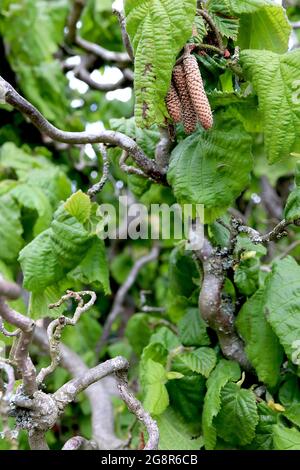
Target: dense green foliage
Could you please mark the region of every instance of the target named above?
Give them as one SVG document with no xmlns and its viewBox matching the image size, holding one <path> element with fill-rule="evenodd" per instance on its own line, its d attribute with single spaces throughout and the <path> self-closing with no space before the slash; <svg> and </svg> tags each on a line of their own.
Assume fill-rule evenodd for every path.
<svg viewBox="0 0 300 470">
<path fill-rule="evenodd" d="M 214 127 L 206 132 L 199 126 L 191 136 L 186 136 L 180 123 L 175 127 L 166 186 L 123 172 L 118 163 L 122 150 L 109 147 L 110 178 L 100 193 L 92 201 L 85 192 L 101 177 L 103 162 L 97 148 L 90 159 L 91 147 L 57 144 L 42 134 L 20 113 L 6 104 L 0 104 L 0 274 L 7 279 L 22 282 L 26 295 L 10 305 L 37 320 L 57 316 L 65 307 L 50 312 L 48 305 L 58 300 L 66 290 L 95 290 L 98 301 L 75 327 L 64 331 L 61 339 L 83 358 L 88 366 L 117 355 L 125 356 L 130 362 L 129 380 L 145 408 L 157 421 L 160 431 L 160 449 L 300 449 L 299 341 L 300 337 L 300 229 L 296 224 L 288 227 L 288 236 L 268 244 L 253 243 L 245 233 L 237 235 L 232 251 L 228 227 L 233 211 L 245 219 L 247 225 L 262 233 L 269 232 L 283 217 L 292 222 L 300 218 L 300 83 L 300 47 L 288 51 L 291 30 L 290 21 L 300 21 L 300 7 L 292 6 L 285 10 L 270 0 L 208 0 L 205 6 L 220 34 L 229 58 L 212 49 L 201 49 L 201 44 L 215 45 L 213 33 L 201 16 L 196 16 L 196 0 L 125 0 L 127 27 L 135 53 L 134 78 L 133 98 L 125 101 L 88 87 L 82 92 L 74 87 L 74 80 L 63 66 L 71 46 L 64 46 L 64 28 L 72 2 L 65 0 L 0 0 L 1 74 L 54 125 L 65 130 L 80 131 L 100 123 L 107 129 L 117 130 L 133 138 L 149 158 L 154 158 L 160 126 L 170 122 L 165 102 L 174 64 L 187 41 L 198 45 L 195 53 L 214 114 Z M 243 341 L 251 369 L 246 371 L 235 361 L 225 356 L 216 334 L 202 318 L 198 303 L 204 277 L 202 266 L 191 251 L 185 251 L 184 242 L 161 240 L 159 257 L 141 269 L 123 304 L 121 314 L 113 324 L 108 341 L 97 356 L 95 349 L 118 289 L 125 281 L 136 260 L 150 251 L 153 240 L 101 240 L 97 234 L 102 221 L 97 210 L 100 203 L 118 204 L 118 195 L 129 195 L 148 207 L 153 203 L 205 204 L 205 233 L 210 242 L 229 263 L 222 289 L 222 299 L 234 310 L 236 329 Z M 81 17 L 80 36 L 109 50 L 122 51 L 123 45 L 118 20 L 111 13 L 111 0 L 89 0 Z M 86 397 L 81 394 L 78 402 L 69 407 L 61 420 L 46 436 L 52 449 L 59 449 L 68 438 L 78 434 L 91 438 L 90 408 Z M 136 448 L 143 442 L 142 429 L 119 398 L 113 397 L 116 435 L 125 440 L 132 431 L 131 447 Z M 69 377 L 64 368 L 58 368 L 46 383 L 49 391 L 57 390 Z M 33 346 L 32 356 L 38 368 L 48 365 L 48 359 Z M 98 59 L 94 68 L 101 73 L 107 72 L 113 64 Z M 140 291 L 149 291 L 146 301 L 155 309 L 144 312 Z M 22 432 L 18 441 L 21 449 L 28 448 L 26 436 Z M 8 352 L 13 340 L 0 336 Z M 9 448 L 10 442 L 0 439 L 0 449 Z M 75 55 L 84 54 L 80 47 L 72 46 Z M 299 28 L 293 40 L 300 41 Z M 198 32 L 191 36 L 193 24 Z"/>
</svg>

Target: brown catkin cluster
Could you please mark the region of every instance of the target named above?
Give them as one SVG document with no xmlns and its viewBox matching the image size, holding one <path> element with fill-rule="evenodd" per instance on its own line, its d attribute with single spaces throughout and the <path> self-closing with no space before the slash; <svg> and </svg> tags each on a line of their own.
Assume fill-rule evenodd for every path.
<svg viewBox="0 0 300 470">
<path fill-rule="evenodd" d="M 166 100 L 168 111 L 172 119 L 177 123 L 182 121 L 186 133 L 190 134 L 194 132 L 199 121 L 205 130 L 210 129 L 213 125 L 213 117 L 210 105 L 206 95 L 200 71 L 195 57 L 189 54 L 184 58 L 182 63 L 175 66 L 173 70 L 172 82 Z"/>
</svg>

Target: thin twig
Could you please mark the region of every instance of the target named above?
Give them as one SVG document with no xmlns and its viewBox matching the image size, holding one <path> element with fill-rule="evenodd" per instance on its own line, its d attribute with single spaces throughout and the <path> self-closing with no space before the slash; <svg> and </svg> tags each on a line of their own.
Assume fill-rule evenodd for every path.
<svg viewBox="0 0 300 470">
<path fill-rule="evenodd" d="M 118 388 L 122 399 L 126 404 L 128 408 L 137 418 L 140 422 L 144 424 L 147 430 L 148 434 L 148 440 L 143 450 L 155 450 L 158 448 L 159 438 L 159 430 L 156 421 L 153 420 L 149 413 L 146 412 L 142 406 L 139 400 L 137 400 L 133 394 L 129 391 L 126 373 L 123 371 L 118 371 L 116 375 L 118 382 Z"/>
<path fill-rule="evenodd" d="M 57 303 L 49 305 L 49 309 L 57 308 L 65 302 L 72 298 L 78 303 L 76 310 L 72 318 L 61 316 L 50 323 L 47 330 L 47 334 L 49 342 L 49 351 L 51 359 L 50 365 L 45 368 L 42 368 L 37 377 L 37 381 L 38 385 L 42 384 L 47 376 L 55 371 L 61 360 L 60 349 L 60 345 L 61 333 L 65 326 L 70 325 L 74 326 L 79 320 L 82 314 L 90 309 L 94 304 L 96 300 L 96 294 L 91 291 L 87 291 L 77 292 L 67 291 L 67 294 L 62 297 Z M 90 296 L 90 300 L 86 303 L 84 303 L 83 296 Z"/>
<path fill-rule="evenodd" d="M 106 183 L 109 177 L 109 169 L 110 163 L 108 157 L 106 148 L 104 144 L 99 144 L 99 150 L 102 156 L 103 165 L 103 169 L 102 176 L 99 182 L 93 185 L 87 192 L 88 196 L 93 197 L 101 191 Z"/>
<path fill-rule="evenodd" d="M 122 306 L 124 302 L 126 296 L 128 292 L 135 282 L 138 275 L 143 266 L 157 259 L 159 254 L 159 248 L 156 244 L 150 252 L 146 255 L 140 258 L 136 261 L 129 274 L 126 280 L 120 287 L 115 296 L 113 304 L 111 310 L 108 315 L 104 325 L 103 330 L 101 337 L 96 346 L 96 351 L 97 357 L 107 340 L 111 329 L 112 325 L 118 316 L 122 311 Z"/>
<path fill-rule="evenodd" d="M 148 178 L 147 174 L 143 173 L 145 172 L 139 168 L 135 167 L 131 165 L 127 165 L 126 162 L 130 155 L 129 154 L 127 151 L 123 150 L 119 160 L 119 165 L 122 170 L 123 171 L 128 174 L 133 174 L 147 179 Z"/>
<path fill-rule="evenodd" d="M 126 28 L 126 20 L 124 15 L 122 11 L 116 9 L 112 11 L 118 18 L 121 30 L 122 37 L 124 46 L 128 54 L 128 55 L 132 62 L 134 61 L 134 53 L 132 45 L 128 34 Z"/>
<path fill-rule="evenodd" d="M 20 329 L 21 331 L 19 336 L 16 340 L 16 344 L 14 348 L 14 355 L 12 358 L 12 362 L 14 362 L 22 376 L 25 393 L 29 396 L 32 396 L 37 389 L 36 376 L 35 368 L 29 356 L 28 350 L 34 333 L 35 323 L 29 318 L 22 315 L 9 307 L 3 298 L 4 297 L 0 297 L 0 315 L 4 320 Z"/>
</svg>

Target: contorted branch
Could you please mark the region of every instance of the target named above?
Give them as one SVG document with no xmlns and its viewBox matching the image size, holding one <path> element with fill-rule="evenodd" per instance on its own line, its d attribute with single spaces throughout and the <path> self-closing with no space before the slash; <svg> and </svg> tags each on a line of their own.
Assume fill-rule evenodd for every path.
<svg viewBox="0 0 300 470">
<path fill-rule="evenodd" d="M 20 330 L 19 335 L 14 346 L 11 360 L 16 366 L 22 377 L 23 381 L 24 391 L 29 397 L 33 395 L 36 390 L 37 392 L 36 374 L 34 366 L 29 356 L 28 350 L 31 342 L 35 326 L 35 324 L 31 319 L 24 316 L 15 311 L 8 306 L 3 297 L 0 297 L 0 317 L 12 325 L 16 326 Z"/>
<path fill-rule="evenodd" d="M 103 173 L 101 178 L 99 182 L 93 185 L 87 192 L 88 196 L 93 197 L 101 191 L 106 183 L 108 179 L 109 175 L 109 161 L 106 148 L 104 144 L 99 144 L 99 149 L 102 156 L 103 164 Z"/>
<path fill-rule="evenodd" d="M 203 318 L 208 324 L 217 334 L 222 351 L 225 357 L 237 361 L 244 369 L 249 370 L 251 366 L 245 354 L 243 342 L 236 333 L 234 325 L 234 314 L 232 306 L 222 299 L 222 293 L 225 277 L 226 268 L 223 264 L 222 256 L 214 250 L 209 241 L 205 239 L 202 249 L 195 253 L 202 263 L 203 269 L 203 280 L 199 300 L 199 306 L 200 312 Z"/>
<path fill-rule="evenodd" d="M 160 130 L 160 139 L 156 147 L 155 158 L 156 162 L 158 166 L 161 170 L 162 172 L 166 173 L 168 167 L 170 156 L 172 145 L 172 141 L 171 139 L 167 128 L 161 127 Z"/>
<path fill-rule="evenodd" d="M 92 432 L 92 436 L 97 445 L 100 450 L 113 449 L 119 449 L 124 443 L 114 435 L 114 417 L 111 399 L 112 389 L 112 377 L 107 377 L 95 383 L 86 389 L 84 393 L 89 400 L 91 408 Z M 65 368 L 74 378 L 84 374 L 89 370 L 78 354 L 71 350 L 65 344 L 60 344 L 61 366 Z M 34 336 L 34 341 L 43 352 L 48 353 L 49 349 L 49 341 L 45 330 L 41 328 L 37 327 Z"/>
<path fill-rule="evenodd" d="M 149 159 L 133 139 L 119 132 L 106 130 L 101 131 L 97 134 L 93 134 L 86 132 L 71 132 L 63 131 L 57 128 L 50 123 L 45 118 L 34 106 L 21 96 L 17 92 L 7 81 L 0 77 L 0 99 L 4 102 L 11 105 L 22 113 L 43 133 L 55 141 L 63 142 L 71 144 L 89 144 L 100 143 L 109 144 L 113 146 L 117 146 L 128 152 L 128 153 L 142 170 L 155 181 L 163 184 L 167 184 L 166 177 L 159 169 L 155 161 Z"/>
<path fill-rule="evenodd" d="M 144 450 L 150 450 L 157 449 L 159 441 L 159 430 L 157 424 L 151 417 L 143 408 L 141 404 L 129 390 L 128 388 L 127 377 L 123 370 L 116 373 L 118 381 L 118 387 L 121 397 L 126 404 L 129 410 L 136 416 L 138 420 L 144 424 L 148 432 L 149 439 L 144 448 Z"/>
<path fill-rule="evenodd" d="M 157 424 L 143 408 L 141 404 L 131 393 L 128 388 L 126 375 L 129 365 L 126 359 L 119 356 L 109 360 L 89 370 L 83 375 L 73 379 L 61 387 L 58 391 L 53 394 L 53 397 L 56 402 L 61 413 L 69 403 L 73 401 L 80 392 L 84 391 L 87 387 L 108 375 L 115 373 L 118 379 L 118 386 L 121 397 L 127 405 L 129 410 L 136 415 L 137 419 L 146 427 L 149 437 L 144 450 L 157 449 L 159 437 L 159 432 Z"/>
<path fill-rule="evenodd" d="M 265 244 L 271 241 L 276 241 L 282 238 L 287 235 L 286 228 L 293 223 L 297 225 L 300 223 L 297 220 L 293 221 L 288 221 L 284 219 L 276 225 L 269 233 L 262 235 L 254 229 L 250 227 L 242 225 L 238 220 L 233 220 L 233 223 L 236 223 L 238 227 L 238 231 L 242 233 L 246 233 L 250 239 L 254 243 L 260 243 Z"/>
<path fill-rule="evenodd" d="M 73 44 L 75 40 L 76 36 L 77 24 L 80 18 L 84 8 L 86 4 L 86 0 L 74 0 L 73 5 L 68 18 L 67 23 L 67 32 L 65 36 L 65 41 L 69 44 Z"/>
<path fill-rule="evenodd" d="M 46 377 L 53 372 L 59 364 L 61 359 L 60 352 L 60 345 L 61 333 L 65 326 L 70 325 L 74 326 L 79 320 L 82 314 L 91 308 L 94 304 L 96 300 L 96 294 L 91 291 L 85 291 L 79 292 L 67 291 L 67 294 L 62 297 L 58 302 L 49 306 L 50 309 L 59 307 L 62 303 L 72 298 L 78 303 L 76 310 L 72 318 L 61 316 L 50 323 L 47 329 L 47 333 L 49 342 L 49 350 L 51 359 L 51 363 L 47 368 L 42 368 L 37 377 L 37 381 L 38 385 L 42 384 Z M 85 304 L 83 298 L 85 296 L 90 296 L 90 300 Z"/>
<path fill-rule="evenodd" d="M 113 323 L 121 312 L 123 303 L 126 296 L 128 292 L 134 283 L 139 273 L 143 266 L 152 261 L 156 260 L 159 254 L 159 248 L 156 244 L 150 252 L 146 255 L 138 259 L 133 266 L 125 282 L 120 287 L 115 296 L 111 311 L 110 311 L 104 325 L 102 335 L 96 347 L 96 352 L 98 355 L 107 340 Z"/>
</svg>

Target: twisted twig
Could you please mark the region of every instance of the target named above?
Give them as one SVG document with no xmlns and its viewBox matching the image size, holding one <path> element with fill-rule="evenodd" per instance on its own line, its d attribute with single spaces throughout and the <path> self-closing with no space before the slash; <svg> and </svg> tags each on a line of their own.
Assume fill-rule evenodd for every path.
<svg viewBox="0 0 300 470">
<path fill-rule="evenodd" d="M 70 325 L 74 326 L 79 320 L 82 314 L 91 308 L 94 304 L 96 300 L 96 294 L 91 291 L 87 291 L 77 292 L 67 291 L 67 294 L 63 296 L 57 303 L 49 305 L 49 309 L 58 308 L 64 302 L 72 298 L 79 303 L 72 318 L 61 316 L 50 323 L 47 329 L 47 333 L 49 342 L 49 351 L 51 359 L 51 363 L 47 368 L 42 368 L 37 377 L 37 382 L 39 385 L 43 383 L 46 377 L 55 370 L 61 361 L 60 346 L 61 333 L 65 326 Z M 84 303 L 83 297 L 87 295 L 90 296 L 90 300 L 86 303 Z"/>
</svg>

